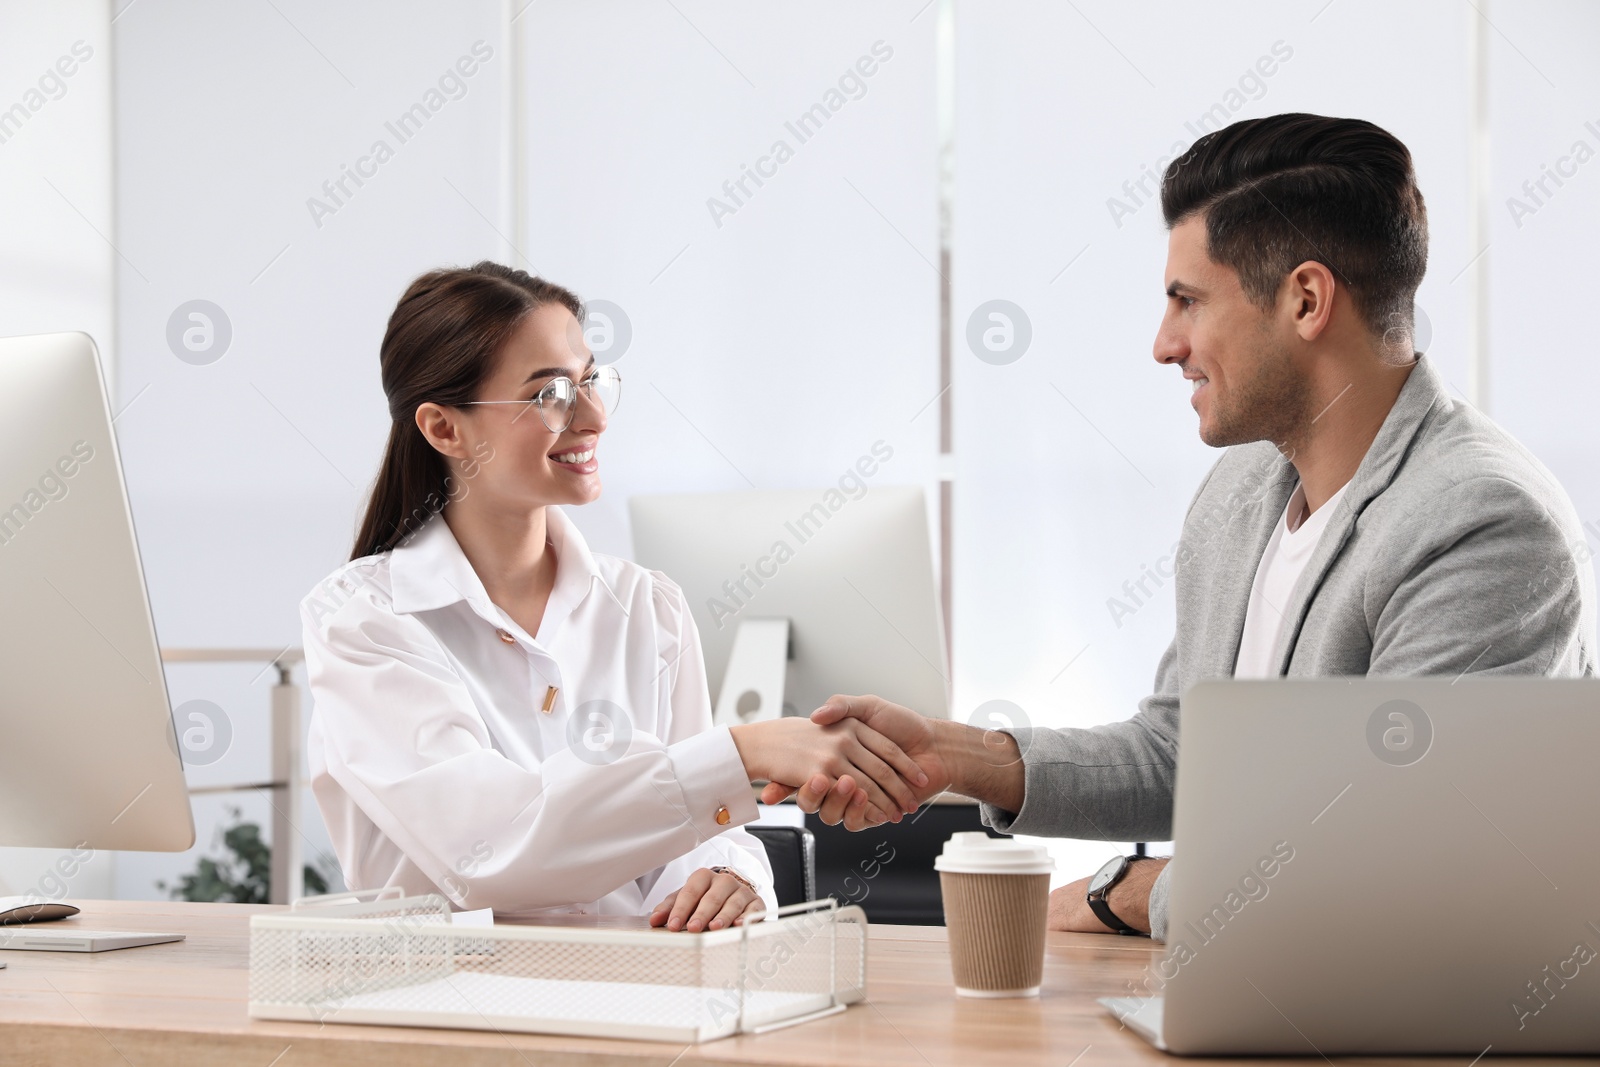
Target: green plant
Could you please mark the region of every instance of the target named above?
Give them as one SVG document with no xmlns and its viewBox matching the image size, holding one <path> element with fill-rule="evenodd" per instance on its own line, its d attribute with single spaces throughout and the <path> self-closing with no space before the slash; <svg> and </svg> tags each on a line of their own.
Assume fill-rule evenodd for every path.
<svg viewBox="0 0 1600 1067">
<path fill-rule="evenodd" d="M 262 840 L 260 829 L 256 823 L 244 821 L 239 807 L 228 807 L 231 824 L 218 829 L 217 837 L 224 854 L 219 857 L 202 856 L 195 870 L 180 877 L 174 886 L 158 880 L 155 887 L 168 893 L 172 899 L 196 902 L 219 902 L 264 904 L 269 902 L 271 847 Z M 305 866 L 303 873 L 306 894 L 327 893 L 329 881 L 317 867 Z"/>
</svg>

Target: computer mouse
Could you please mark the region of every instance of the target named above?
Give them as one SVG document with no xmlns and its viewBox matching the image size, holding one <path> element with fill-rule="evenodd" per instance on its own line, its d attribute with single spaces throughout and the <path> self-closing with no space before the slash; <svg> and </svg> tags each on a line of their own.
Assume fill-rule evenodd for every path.
<svg viewBox="0 0 1600 1067">
<path fill-rule="evenodd" d="M 80 909 L 73 905 L 57 902 L 32 900 L 22 897 L 0 897 L 0 926 L 61 919 L 77 914 Z"/>
</svg>

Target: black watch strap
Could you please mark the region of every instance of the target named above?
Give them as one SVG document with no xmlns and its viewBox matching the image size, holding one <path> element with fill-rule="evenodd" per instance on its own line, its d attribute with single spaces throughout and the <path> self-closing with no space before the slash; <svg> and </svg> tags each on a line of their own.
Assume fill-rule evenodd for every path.
<svg viewBox="0 0 1600 1067">
<path fill-rule="evenodd" d="M 1120 935 L 1141 935 L 1143 931 L 1139 931 L 1128 925 L 1115 915 L 1101 894 L 1096 894 L 1088 897 L 1088 904 L 1100 921 Z"/>
</svg>

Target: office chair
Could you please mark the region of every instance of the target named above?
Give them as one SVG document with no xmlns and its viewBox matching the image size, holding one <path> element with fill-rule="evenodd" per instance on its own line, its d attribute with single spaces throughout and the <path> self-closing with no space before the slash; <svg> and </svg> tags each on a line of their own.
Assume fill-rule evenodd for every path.
<svg viewBox="0 0 1600 1067">
<path fill-rule="evenodd" d="M 848 832 L 842 825 L 828 826 L 815 814 L 805 816 L 807 825 L 817 838 L 817 890 L 838 899 L 841 905 L 860 904 L 871 922 L 913 925 L 944 925 L 940 877 L 932 864 L 952 834 L 959 832 L 984 832 L 993 837 L 1003 837 L 983 823 L 977 803 L 929 803 L 897 825 L 890 822 L 860 833 Z"/>
<path fill-rule="evenodd" d="M 816 896 L 815 847 L 813 834 L 805 828 L 792 826 L 746 826 L 747 831 L 761 841 L 766 850 L 773 871 L 775 893 L 779 907 L 813 900 Z"/>
</svg>

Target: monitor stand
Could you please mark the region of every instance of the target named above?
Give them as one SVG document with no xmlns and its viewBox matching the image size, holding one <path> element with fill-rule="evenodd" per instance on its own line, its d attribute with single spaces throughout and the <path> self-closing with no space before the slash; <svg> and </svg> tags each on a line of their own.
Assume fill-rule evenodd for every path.
<svg viewBox="0 0 1600 1067">
<path fill-rule="evenodd" d="M 715 726 L 728 726 L 781 717 L 783 713 L 783 702 L 790 649 L 791 624 L 789 618 L 740 619 L 734 639 L 714 716 Z"/>
</svg>

